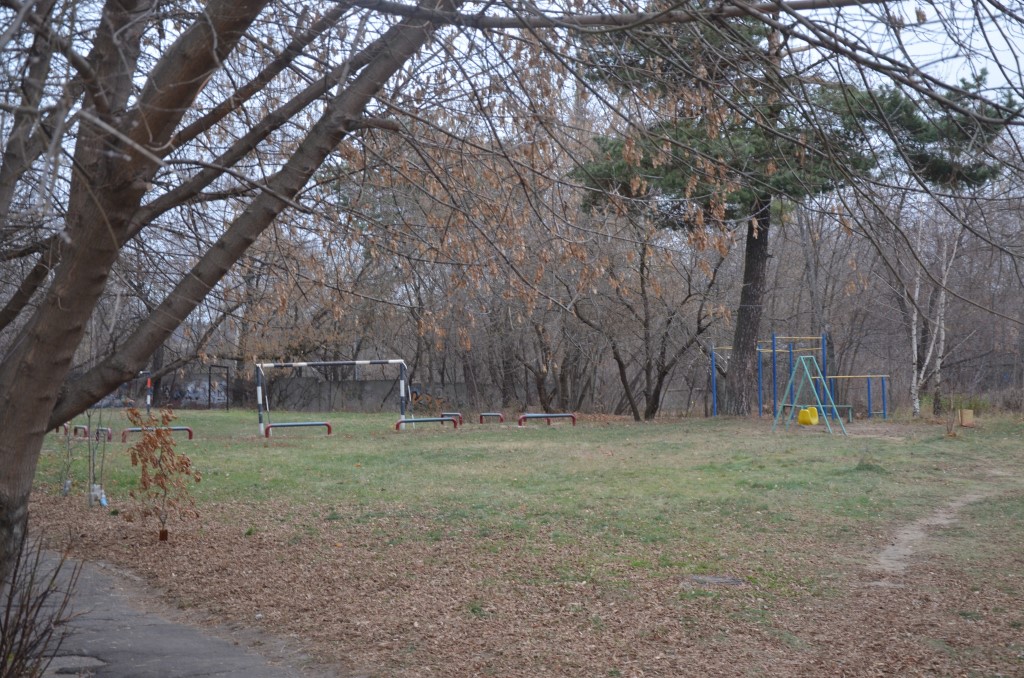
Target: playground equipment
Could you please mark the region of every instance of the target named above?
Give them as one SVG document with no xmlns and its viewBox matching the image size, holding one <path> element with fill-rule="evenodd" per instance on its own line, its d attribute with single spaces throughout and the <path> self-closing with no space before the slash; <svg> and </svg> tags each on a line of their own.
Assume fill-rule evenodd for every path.
<svg viewBox="0 0 1024 678">
<path fill-rule="evenodd" d="M 789 411 L 785 426 L 787 428 L 795 415 L 799 424 L 807 426 L 818 424 L 818 412 L 825 414 L 823 421 L 830 434 L 834 433 L 827 412 L 831 411 L 835 413 L 837 408 L 829 388 L 823 387 L 825 379 L 814 356 L 807 355 L 798 357 L 796 369 L 790 377 L 786 390 L 794 394 L 791 401 L 777 408 L 772 429 L 774 431 L 787 406 Z M 834 416 L 835 421 L 839 424 L 843 434 L 848 435 L 840 417 Z M 807 397 L 805 390 L 813 398 L 813 402 L 802 400 Z"/>
<path fill-rule="evenodd" d="M 525 421 L 532 419 L 545 419 L 548 425 L 551 425 L 551 419 L 558 418 L 571 418 L 573 427 L 576 425 L 576 415 L 569 413 L 524 413 L 519 416 L 518 421 L 518 426 L 523 427 Z"/>
<path fill-rule="evenodd" d="M 839 380 L 852 379 L 864 379 L 866 385 L 867 415 L 869 419 L 876 415 L 881 415 L 883 419 L 887 419 L 888 409 L 887 386 L 889 375 L 833 375 L 828 377 L 832 391 L 835 392 L 835 382 Z M 872 381 L 877 379 L 880 383 L 879 389 L 881 402 L 881 410 L 874 410 L 872 392 Z"/>
<path fill-rule="evenodd" d="M 395 425 L 395 430 L 400 431 L 402 427 L 408 424 L 439 422 L 443 424 L 445 422 L 451 422 L 453 425 L 453 430 L 457 430 L 461 419 L 461 415 L 451 416 L 430 417 L 411 419 L 400 419 Z"/>
<path fill-rule="evenodd" d="M 153 402 L 153 384 L 151 372 L 147 370 L 138 372 L 137 378 L 140 378 L 144 376 L 146 377 L 146 410 L 147 416 L 150 415 Z"/>
<path fill-rule="evenodd" d="M 90 439 L 90 427 L 87 425 L 73 425 L 69 430 L 69 423 L 63 425 L 63 435 L 67 437 L 71 430 L 71 437 L 75 438 Z M 103 436 L 108 442 L 113 440 L 112 428 L 107 427 L 97 427 L 93 432 L 93 437 L 99 442 Z M 61 426 L 58 426 L 53 432 L 61 434 Z"/>
<path fill-rule="evenodd" d="M 488 419 L 498 418 L 499 423 L 504 423 L 505 419 L 503 413 L 499 412 L 485 412 L 479 414 L 479 423 L 482 424 Z"/>
<path fill-rule="evenodd" d="M 286 423 L 270 424 L 266 425 L 264 434 L 266 438 L 271 438 L 271 430 L 276 427 L 278 428 L 297 427 L 315 427 L 322 426 L 326 427 L 326 435 L 332 435 L 332 427 L 330 423 L 326 422 L 284 422 Z"/>
<path fill-rule="evenodd" d="M 270 426 L 265 425 L 265 416 L 268 424 L 270 415 L 269 398 L 265 398 L 266 392 L 264 370 L 272 368 L 290 368 L 313 367 L 389 365 L 397 365 L 399 369 L 399 386 L 400 420 L 397 426 L 400 428 L 406 418 L 406 411 L 409 400 L 406 386 L 408 370 L 406 363 L 400 359 L 381 360 L 325 361 L 314 362 L 256 363 L 255 368 L 255 375 L 259 425 L 259 431 L 261 436 L 269 437 Z M 279 427 L 322 426 L 327 425 L 329 435 L 331 431 L 330 426 L 324 422 L 285 422 L 271 425 Z"/>
<path fill-rule="evenodd" d="M 819 420 L 816 407 L 808 407 L 800 410 L 797 417 L 799 425 L 809 426 L 818 424 Z"/>
<path fill-rule="evenodd" d="M 829 390 L 832 401 L 837 393 L 837 380 L 864 380 L 867 399 L 867 417 L 871 418 L 878 415 L 887 420 L 888 410 L 887 387 L 889 376 L 880 374 L 854 375 L 828 375 L 828 335 L 824 333 L 819 336 L 780 336 L 773 334 L 770 340 L 759 340 L 757 346 L 758 416 L 763 416 L 766 397 L 765 391 L 767 378 L 770 377 L 772 412 L 777 413 L 781 407 L 787 407 L 795 401 L 794 388 L 791 384 L 784 389 L 780 403 L 779 384 L 780 376 L 791 382 L 802 353 L 820 357 L 820 371 L 823 379 L 815 385 L 820 400 L 825 401 L 825 391 Z M 711 368 L 712 416 L 718 416 L 717 371 L 718 362 L 723 357 L 720 352 L 731 350 L 730 346 L 717 347 L 711 345 Z M 839 417 L 841 412 L 846 413 L 848 422 L 853 420 L 853 406 L 835 404 L 831 410 L 818 412 L 823 417 Z M 881 409 L 876 411 L 873 397 L 873 384 L 876 380 L 880 383 Z M 787 364 L 786 371 L 782 374 L 779 364 L 780 360 Z M 770 365 L 765 366 L 766 359 Z"/>
</svg>

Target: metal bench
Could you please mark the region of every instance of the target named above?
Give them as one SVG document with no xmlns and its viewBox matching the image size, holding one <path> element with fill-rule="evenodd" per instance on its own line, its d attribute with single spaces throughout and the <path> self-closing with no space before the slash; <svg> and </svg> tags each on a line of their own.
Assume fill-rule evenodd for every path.
<svg viewBox="0 0 1024 678">
<path fill-rule="evenodd" d="M 551 419 L 558 418 L 571 418 L 573 427 L 576 425 L 576 415 L 569 413 L 524 413 L 518 417 L 518 426 L 523 427 L 525 421 L 532 419 L 543 419 L 547 420 L 548 425 L 551 425 Z"/>
<path fill-rule="evenodd" d="M 266 438 L 271 437 L 271 429 L 276 428 L 307 427 L 317 427 L 322 426 L 326 427 L 326 435 L 332 435 L 332 428 L 330 423 L 326 422 L 282 422 L 284 423 L 267 424 L 265 428 L 264 434 Z"/>
<path fill-rule="evenodd" d="M 439 422 L 443 424 L 445 422 L 451 422 L 453 425 L 453 429 L 457 429 L 459 425 L 459 421 L 456 417 L 450 416 L 443 416 L 439 417 L 432 417 L 412 419 L 406 419 L 400 420 L 396 423 L 395 428 L 396 431 L 401 431 L 401 427 L 406 424 Z"/>
</svg>

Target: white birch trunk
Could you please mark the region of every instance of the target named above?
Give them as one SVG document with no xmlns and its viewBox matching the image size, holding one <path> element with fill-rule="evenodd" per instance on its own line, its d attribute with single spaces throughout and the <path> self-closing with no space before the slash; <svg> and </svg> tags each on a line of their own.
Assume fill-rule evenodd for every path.
<svg viewBox="0 0 1024 678">
<path fill-rule="evenodd" d="M 910 386 L 910 395 L 912 407 L 912 416 L 916 418 L 920 416 L 921 411 L 920 394 L 919 337 L 919 316 L 920 312 L 918 306 L 921 281 L 921 276 L 919 272 L 915 275 L 913 291 L 908 296 L 908 305 L 910 316 L 910 327 L 912 374 Z"/>
</svg>

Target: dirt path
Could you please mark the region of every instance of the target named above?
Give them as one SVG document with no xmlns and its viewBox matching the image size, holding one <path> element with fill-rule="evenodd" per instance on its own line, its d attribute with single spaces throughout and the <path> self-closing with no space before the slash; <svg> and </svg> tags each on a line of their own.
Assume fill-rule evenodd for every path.
<svg viewBox="0 0 1024 678">
<path fill-rule="evenodd" d="M 1024 620 L 1018 612 L 1020 605 L 1018 556 L 1009 551 L 1005 567 L 994 570 L 983 580 L 976 579 L 959 564 L 929 555 L 925 540 L 945 538 L 935 529 L 956 525 L 967 506 L 1000 494 L 999 486 L 964 494 L 935 509 L 932 513 L 895 530 L 885 548 L 867 554 L 865 566 L 849 571 L 832 595 L 806 598 L 781 605 L 776 618 L 777 627 L 790 635 L 792 648 L 772 669 L 772 676 L 872 676 L 1024 675 L 1024 654 L 1021 650 L 1019 628 Z"/>
<path fill-rule="evenodd" d="M 957 520 L 957 515 L 964 507 L 992 496 L 992 492 L 987 493 L 972 493 L 959 497 L 931 514 L 897 530 L 890 545 L 877 554 L 876 561 L 869 569 L 887 575 L 902 575 L 908 566 L 908 562 L 921 542 L 926 538 L 928 528 L 953 525 Z"/>
</svg>

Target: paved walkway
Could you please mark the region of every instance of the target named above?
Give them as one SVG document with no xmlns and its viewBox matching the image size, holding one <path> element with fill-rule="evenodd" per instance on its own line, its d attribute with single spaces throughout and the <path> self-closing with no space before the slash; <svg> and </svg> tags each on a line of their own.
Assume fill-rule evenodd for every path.
<svg viewBox="0 0 1024 678">
<path fill-rule="evenodd" d="M 45 675 L 49 677 L 64 676 L 94 676 L 99 678 L 282 678 L 295 676 L 320 677 L 338 675 L 308 667 L 308 658 L 290 651 L 281 641 L 247 633 L 244 642 L 230 638 L 231 631 L 204 628 L 171 620 L 174 615 L 161 613 L 165 608 L 141 582 L 105 566 L 86 564 L 82 569 L 74 596 L 72 630 Z M 251 643 L 258 644 L 271 659 L 256 653 L 245 646 Z"/>
</svg>

